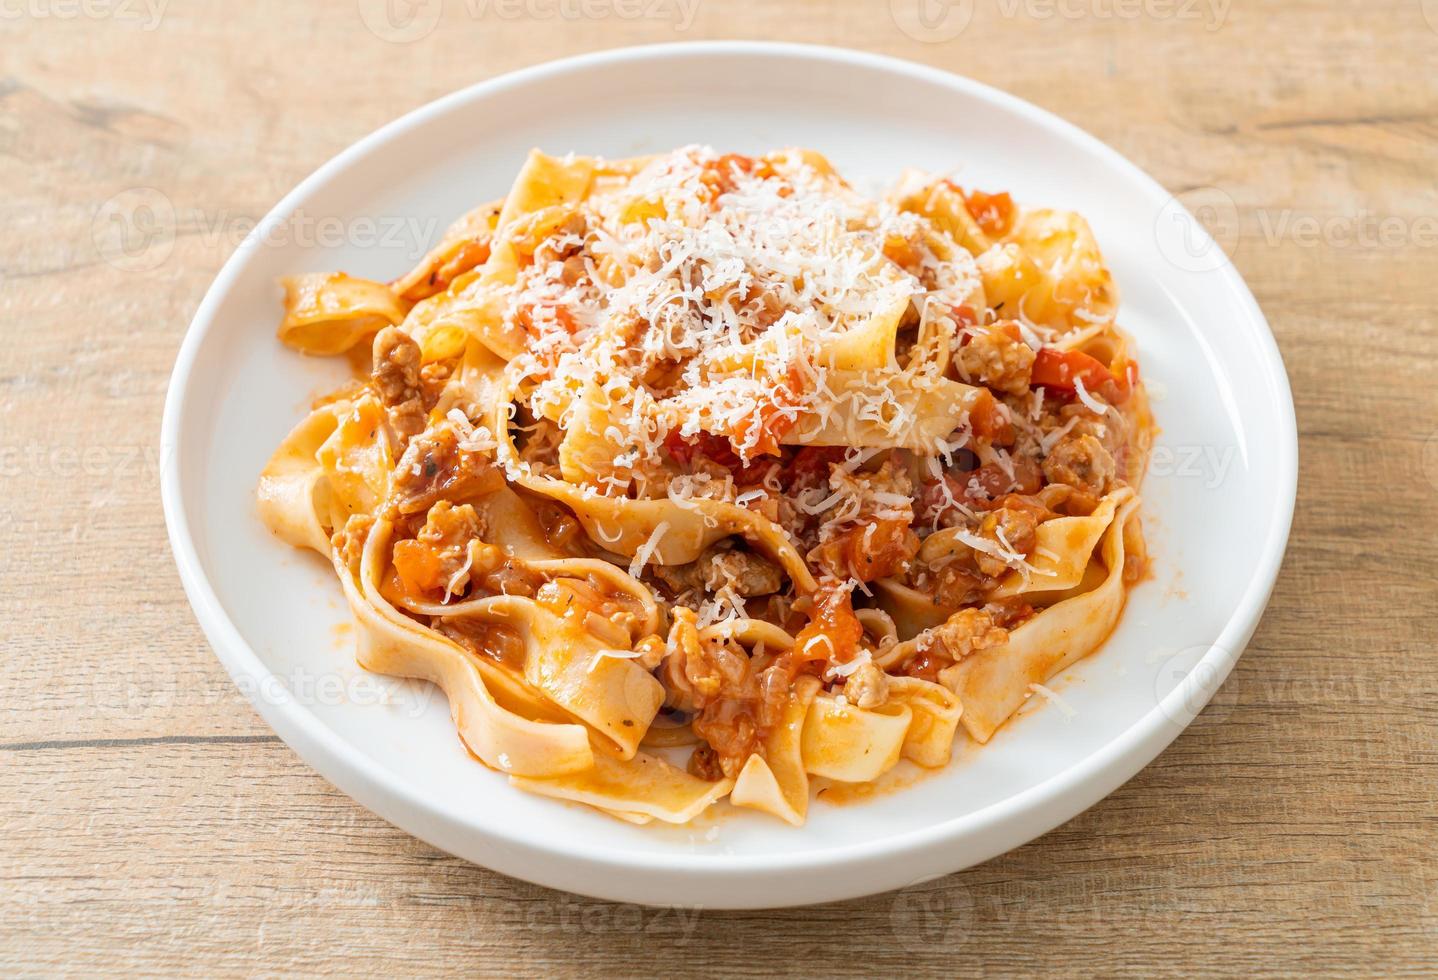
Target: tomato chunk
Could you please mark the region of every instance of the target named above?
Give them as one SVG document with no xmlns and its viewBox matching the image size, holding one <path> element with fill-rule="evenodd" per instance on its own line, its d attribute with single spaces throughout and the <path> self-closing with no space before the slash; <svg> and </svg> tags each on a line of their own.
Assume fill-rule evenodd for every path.
<svg viewBox="0 0 1438 980">
<path fill-rule="evenodd" d="M 719 157 L 711 167 L 707 167 L 701 177 L 701 181 L 710 188 L 715 197 L 734 191 L 736 184 L 736 171 L 751 175 L 755 170 L 756 162 L 753 158 L 739 154 L 726 154 Z"/>
<path fill-rule="evenodd" d="M 827 590 L 816 596 L 816 604 L 809 623 L 796 636 L 792 654 L 795 662 L 826 661 L 837 664 L 847 662 L 855 656 L 859 642 L 863 635 L 863 628 L 853 610 L 849 588 Z"/>
<path fill-rule="evenodd" d="M 851 528 L 818 547 L 810 556 L 822 571 L 836 578 L 851 578 L 863 582 L 870 582 L 898 574 L 906 569 L 918 550 L 920 542 L 907 521 L 897 519 L 879 519 L 866 524 Z"/>
<path fill-rule="evenodd" d="M 396 543 L 393 549 L 393 564 L 404 590 L 413 597 L 424 598 L 426 593 L 436 590 L 443 584 L 443 564 L 439 555 L 426 543 L 416 540 L 404 540 Z"/>
<path fill-rule="evenodd" d="M 664 446 L 670 457 L 681 467 L 690 467 L 695 456 L 702 456 L 714 463 L 732 472 L 737 483 L 743 486 L 763 476 L 766 468 L 759 458 L 746 465 L 734 449 L 731 440 L 727 437 L 702 430 L 686 440 L 676 428 L 666 436 Z M 774 465 L 775 461 L 770 460 L 768 465 Z"/>
<path fill-rule="evenodd" d="M 991 194 L 980 191 L 964 192 L 966 208 L 984 233 L 992 237 L 1003 237 L 1011 230 L 1014 219 L 1014 206 L 1010 195 L 1006 192 Z"/>
<path fill-rule="evenodd" d="M 682 466 L 688 466 L 696 455 L 701 455 L 728 469 L 739 469 L 742 465 L 728 438 L 704 431 L 699 432 L 689 439 L 684 438 L 678 429 L 673 429 L 665 438 L 665 447 L 671 457 Z"/>
<path fill-rule="evenodd" d="M 780 456 L 780 441 L 798 422 L 797 409 L 802 406 L 806 380 L 800 367 L 796 361 L 788 367 L 783 381 L 774 389 L 770 400 L 757 406 L 755 412 L 739 421 L 731 434 L 731 440 L 735 448 L 752 445 L 751 457 Z"/>
<path fill-rule="evenodd" d="M 998 445 L 1011 445 L 1015 435 L 1013 427 L 1003 410 L 999 401 L 988 388 L 979 388 L 974 402 L 969 411 L 969 421 L 974 435 Z"/>
<path fill-rule="evenodd" d="M 967 303 L 951 307 L 952 315 L 961 331 L 978 325 L 982 319 Z"/>
<path fill-rule="evenodd" d="M 1055 348 L 1043 347 L 1037 352 L 1032 369 L 1030 382 L 1032 386 L 1071 392 L 1075 390 L 1075 379 L 1081 379 L 1086 390 L 1094 391 L 1106 382 L 1114 381 L 1113 374 L 1099 361 L 1090 355 L 1077 351 L 1061 351 Z"/>
<path fill-rule="evenodd" d="M 798 450 L 779 475 L 780 485 L 787 490 L 798 484 L 815 485 L 824 485 L 828 479 L 831 464 L 842 462 L 846 451 L 841 447 L 817 447 L 807 446 Z"/>
</svg>

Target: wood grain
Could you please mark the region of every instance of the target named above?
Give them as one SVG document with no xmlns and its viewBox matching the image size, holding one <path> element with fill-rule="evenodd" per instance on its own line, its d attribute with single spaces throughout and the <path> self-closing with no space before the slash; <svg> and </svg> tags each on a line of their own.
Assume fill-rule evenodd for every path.
<svg viewBox="0 0 1438 980">
<path fill-rule="evenodd" d="M 972 18 L 956 37 L 940 39 L 955 21 L 914 19 L 916 1 L 698 3 L 691 23 L 675 1 L 632 19 L 603 4 L 571 19 L 542 3 L 512 17 L 460 0 L 445 0 L 437 29 L 412 43 L 389 43 L 365 26 L 379 3 L 170 0 L 152 25 L 143 4 L 22 0 L 0 12 L 0 305 L 4 343 L 0 350 L 0 690 L 0 969 L 7 973 L 460 973 L 490 975 L 1065 974 L 1429 973 L 1438 968 L 1438 866 L 1434 860 L 1438 596 L 1432 542 L 1438 522 L 1438 303 L 1434 303 L 1438 145 L 1438 3 L 1301 0 L 1153 3 L 980 0 L 932 9 Z M 169 201 L 179 214 L 258 219 L 290 186 L 348 143 L 415 105 L 487 76 L 557 56 L 632 43 L 738 35 L 863 47 L 959 71 L 1031 99 L 1099 135 L 1182 195 L 1218 192 L 1233 205 L 1220 234 L 1273 324 L 1293 383 L 1303 447 L 1299 505 L 1286 564 L 1264 622 L 1219 702 L 1150 767 L 1104 803 L 1040 840 L 971 871 L 902 892 L 835 906 L 762 913 L 660 912 L 567 897 L 477 869 L 409 838 L 342 796 L 280 744 L 233 688 L 204 643 L 173 572 L 158 498 L 156 444 L 165 383 L 187 321 L 233 243 L 206 221 L 180 221 L 161 262 L 106 251 L 105 203 L 120 194 Z"/>
</svg>

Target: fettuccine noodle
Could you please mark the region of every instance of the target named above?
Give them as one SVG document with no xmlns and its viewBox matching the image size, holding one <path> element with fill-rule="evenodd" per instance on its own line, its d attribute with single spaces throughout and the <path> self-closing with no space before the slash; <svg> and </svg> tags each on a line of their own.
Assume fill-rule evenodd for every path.
<svg viewBox="0 0 1438 980">
<path fill-rule="evenodd" d="M 260 513 L 276 536 L 331 560 L 358 625 L 358 659 L 367 669 L 439 684 L 466 747 L 522 790 L 592 806 L 628 822 L 686 822 L 723 799 L 801 825 L 808 811 L 811 777 L 867 784 L 900 763 L 944 767 L 958 732 L 984 743 L 1042 683 L 1103 644 L 1145 564 L 1137 491 L 1154 429 L 1128 337 L 1114 324 L 1118 295 L 1086 222 L 1074 212 L 1015 208 L 1007 194 L 969 193 L 947 180 L 909 173 L 882 202 L 859 196 L 818 153 L 790 150 L 749 158 L 690 146 L 658 157 L 620 161 L 532 153 L 507 196 L 463 216 L 416 268 L 387 285 L 333 273 L 289 278 L 280 340 L 310 355 L 370 354 L 369 374 L 321 401 L 282 443 L 259 480 Z"/>
</svg>

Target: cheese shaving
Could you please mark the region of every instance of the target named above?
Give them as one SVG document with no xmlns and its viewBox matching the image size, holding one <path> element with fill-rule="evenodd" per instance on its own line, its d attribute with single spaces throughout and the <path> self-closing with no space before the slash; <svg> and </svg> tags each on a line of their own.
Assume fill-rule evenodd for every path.
<svg viewBox="0 0 1438 980">
<path fill-rule="evenodd" d="M 1077 396 L 1083 404 L 1096 414 L 1102 415 L 1107 412 L 1108 406 L 1095 398 L 1089 393 L 1081 377 L 1076 374 L 1073 379 Z"/>
<path fill-rule="evenodd" d="M 1030 692 L 1039 694 L 1056 707 L 1065 718 L 1074 718 L 1078 712 L 1072 705 L 1051 689 L 1042 684 L 1032 682 L 1029 686 Z"/>
<path fill-rule="evenodd" d="M 661 521 L 656 525 L 648 538 L 636 551 L 628 570 L 630 575 L 637 578 L 649 562 L 664 535 L 668 531 L 670 526 L 667 521 Z"/>
</svg>

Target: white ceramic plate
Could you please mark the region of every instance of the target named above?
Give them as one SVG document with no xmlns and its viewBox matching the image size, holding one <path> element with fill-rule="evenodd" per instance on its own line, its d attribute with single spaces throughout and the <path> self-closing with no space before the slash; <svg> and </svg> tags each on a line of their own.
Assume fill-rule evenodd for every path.
<svg viewBox="0 0 1438 980">
<path fill-rule="evenodd" d="M 722 908 L 775 906 L 841 899 L 901 887 L 987 860 L 1068 820 L 1127 780 L 1178 735 L 1226 676 L 1260 618 L 1281 561 L 1293 509 L 1297 464 L 1295 417 L 1283 367 L 1266 322 L 1241 279 L 1184 209 L 1150 178 L 1090 136 L 1027 103 L 962 78 L 897 60 L 833 49 L 758 43 L 657 46 L 615 51 L 540 66 L 477 85 L 418 110 L 352 146 L 289 194 L 221 271 L 186 336 L 168 394 L 162 440 L 164 504 L 179 570 L 197 616 L 220 659 L 278 735 L 335 785 L 399 827 L 456 855 L 532 882 L 615 900 Z M 814 146 L 859 182 L 888 180 L 904 166 L 957 171 L 966 185 L 1011 191 L 1018 201 L 1076 209 L 1090 220 L 1124 295 L 1120 321 L 1136 335 L 1163 431 L 1143 493 L 1156 575 L 1133 592 L 1124 621 L 1105 648 L 1053 683 L 1065 704 L 1033 706 L 983 748 L 959 745 L 951 767 L 905 788 L 841 806 L 818 801 L 799 829 L 756 813 L 728 810 L 684 828 L 629 826 L 582 808 L 520 793 L 464 752 L 441 694 L 427 686 L 369 676 L 356 666 L 343 631 L 348 615 L 328 566 L 269 537 L 252 504 L 256 474 L 314 395 L 339 381 L 344 366 L 300 357 L 276 343 L 281 274 L 336 269 L 384 281 L 408 268 L 452 218 L 506 190 L 530 147 L 625 157 L 693 142 L 749 153 L 789 145 Z"/>
</svg>

